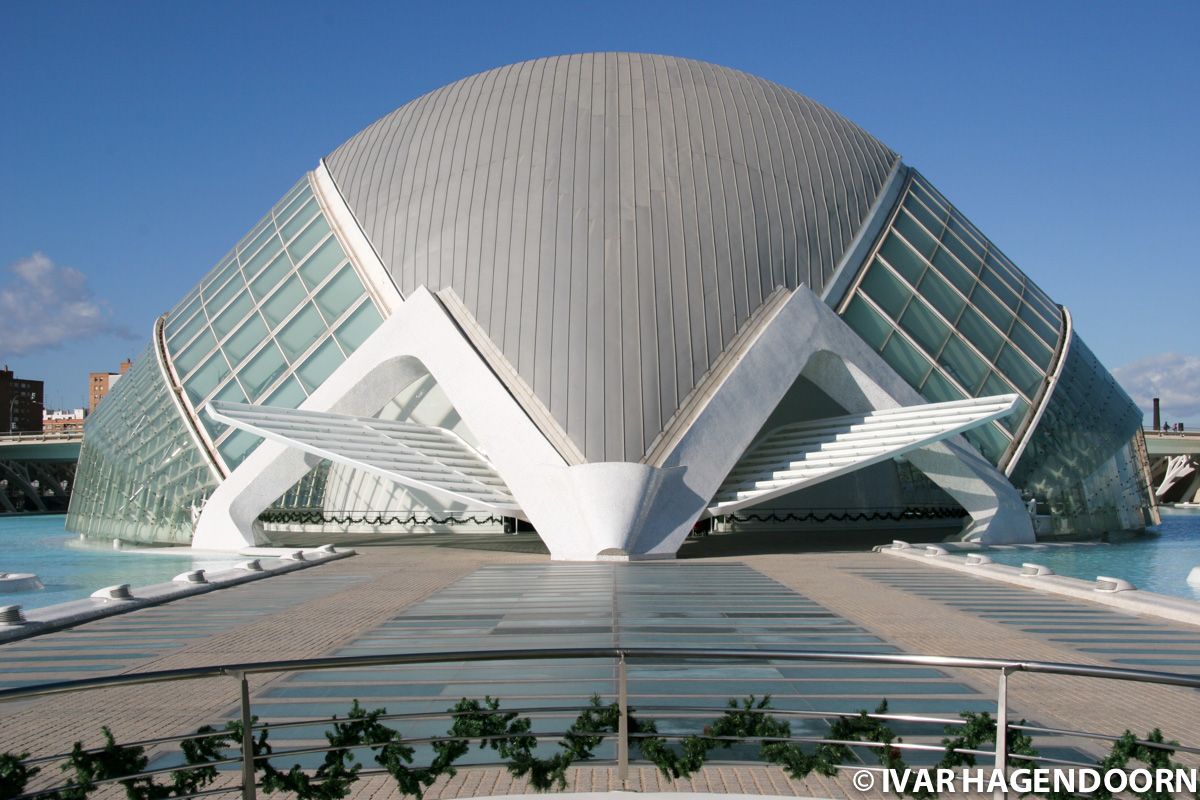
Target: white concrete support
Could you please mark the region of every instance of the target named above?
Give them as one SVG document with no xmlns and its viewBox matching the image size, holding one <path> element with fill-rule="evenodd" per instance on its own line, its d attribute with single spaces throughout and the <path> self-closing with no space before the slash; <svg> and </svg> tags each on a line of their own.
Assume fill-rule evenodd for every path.
<svg viewBox="0 0 1200 800">
<path fill-rule="evenodd" d="M 470 345 L 436 299 L 423 288 L 413 293 L 304 403 L 300 409 L 371 417 L 411 382 L 427 373 L 434 378 L 478 441 L 479 450 L 487 456 L 556 559 L 592 560 L 605 550 L 607 556 L 621 557 L 627 547 L 630 532 L 638 536 L 645 526 L 662 525 L 662 499 L 679 495 L 679 470 L 665 470 L 638 464 L 589 464 L 568 466 Z M 317 458 L 277 441 L 264 441 L 211 496 L 200 517 L 193 542 L 193 547 L 228 550 L 263 542 L 262 531 L 256 529 L 256 517 L 310 468 Z"/>
<path fill-rule="evenodd" d="M 670 558 L 797 378 L 803 374 L 852 414 L 924 402 L 808 288 L 800 287 L 742 351 L 681 438 L 655 463 L 592 463 L 570 466 L 481 358 L 435 297 L 419 288 L 300 408 L 370 418 L 417 377 L 431 375 L 474 435 L 477 443 L 556 559 Z M 265 441 L 216 490 L 202 512 L 193 544 L 197 548 L 234 549 L 262 540 L 254 525 L 258 514 L 305 473 L 315 459 L 280 442 Z M 970 511 L 972 533 L 986 541 L 1031 541 L 1034 535 L 1022 501 L 1008 482 L 966 443 L 958 438 L 907 454 L 908 459 Z"/>
<path fill-rule="evenodd" d="M 898 376 L 880 357 L 807 287 L 801 286 L 746 349 L 676 446 L 662 458 L 661 467 L 687 466 L 682 480 L 689 496 L 676 495 L 677 508 L 688 507 L 688 513 L 675 516 L 671 524 L 648 530 L 630 551 L 650 555 L 674 554 L 717 490 L 759 434 L 761 428 L 799 376 L 806 377 L 850 413 L 924 404 L 925 400 Z M 1034 541 L 1034 533 L 1021 498 L 1009 482 L 960 436 L 906 454 L 909 461 L 959 502 L 970 513 L 969 535 L 990 543 Z"/>
<path fill-rule="evenodd" d="M 754 444 L 726 479 L 708 512 L 715 516 L 734 512 L 908 453 L 1010 414 L 1018 399 L 1016 394 L 875 410 L 871 412 L 786 424 L 768 432 Z"/>
</svg>

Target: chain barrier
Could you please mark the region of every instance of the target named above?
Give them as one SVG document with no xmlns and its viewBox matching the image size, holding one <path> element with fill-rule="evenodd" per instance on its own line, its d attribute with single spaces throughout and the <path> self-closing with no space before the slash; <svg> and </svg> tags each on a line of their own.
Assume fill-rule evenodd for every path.
<svg viewBox="0 0 1200 800">
<path fill-rule="evenodd" d="M 731 522 L 740 523 L 831 522 L 894 521 L 948 519 L 955 519 L 967 516 L 966 510 L 958 507 L 951 508 L 941 507 L 914 507 L 895 510 L 882 511 L 878 510 L 866 511 L 820 512 L 815 511 L 779 513 L 736 513 L 723 515 L 720 519 Z"/>
<path fill-rule="evenodd" d="M 393 525 L 459 525 L 463 524 L 484 525 L 501 525 L 506 518 L 492 515 L 450 515 L 439 517 L 429 514 L 420 515 L 411 513 L 334 511 L 287 509 L 270 509 L 260 514 L 260 521 L 267 524 L 303 524 L 307 525 L 330 524 L 362 524 L 378 526 Z"/>
</svg>

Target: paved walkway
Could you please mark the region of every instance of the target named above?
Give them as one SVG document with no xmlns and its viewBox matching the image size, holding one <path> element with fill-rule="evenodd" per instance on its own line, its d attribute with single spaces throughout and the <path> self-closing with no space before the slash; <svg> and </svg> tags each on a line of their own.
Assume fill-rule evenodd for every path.
<svg viewBox="0 0 1200 800">
<path fill-rule="evenodd" d="M 1200 653 L 1200 631 L 866 553 L 752 554 L 649 564 L 552 564 L 538 553 L 510 552 L 491 540 L 481 550 L 422 546 L 370 548 L 358 557 L 0 647 L 1 679 L 9 684 L 80 677 L 107 671 L 138 671 L 249 660 L 404 650 L 625 644 L 911 652 L 1065 661 L 1193 672 Z M 780 709 L 852 711 L 887 697 L 895 710 L 952 712 L 992 708 L 996 678 L 968 671 L 882 671 L 871 668 L 772 664 L 751 668 L 699 664 L 685 674 L 657 664 L 635 665 L 630 674 L 635 706 L 659 695 L 666 706 L 711 705 L 734 695 L 770 693 Z M 352 697 L 393 710 L 442 710 L 462 695 L 490 692 L 530 708 L 614 692 L 613 664 L 594 662 L 511 666 L 498 671 L 463 665 L 439 672 L 417 669 L 279 677 L 254 682 L 256 711 L 273 719 L 343 711 Z M 4 709 L 0 750 L 60 751 L 77 738 L 95 745 L 101 723 L 125 741 L 187 731 L 232 715 L 237 685 L 227 678 L 40 699 Z M 1197 694 L 1182 689 L 1134 686 L 1116 690 L 1110 682 L 1020 674 L 1011 681 L 1013 712 L 1048 726 L 1113 731 L 1161 726 L 1168 736 L 1196 743 Z M 858 797 L 845 778 L 796 783 L 773 768 L 710 766 L 692 780 L 667 785 L 652 768 L 636 768 L 630 788 Z M 480 767 L 434 786 L 430 799 L 528 790 L 500 769 Z M 613 770 L 599 766 L 572 770 L 573 789 L 618 788 Z M 359 785 L 359 797 L 393 795 L 390 778 L 370 778 Z M 1085 741 L 1043 742 L 1043 749 L 1067 752 L 1096 748 Z M 316 731 L 299 729 L 278 744 L 306 742 Z"/>
</svg>

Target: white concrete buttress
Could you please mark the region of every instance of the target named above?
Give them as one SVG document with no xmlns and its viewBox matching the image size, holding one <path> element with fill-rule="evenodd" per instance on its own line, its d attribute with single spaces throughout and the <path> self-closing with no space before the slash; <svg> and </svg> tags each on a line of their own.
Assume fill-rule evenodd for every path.
<svg viewBox="0 0 1200 800">
<path fill-rule="evenodd" d="M 300 409 L 371 417 L 414 380 L 428 372 L 438 383 L 547 545 L 553 559 L 670 558 L 798 376 L 805 375 L 850 413 L 926 402 L 806 287 L 799 287 L 745 347 L 687 427 L 656 464 L 608 462 L 568 465 L 470 344 L 435 297 L 419 288 L 303 404 Z M 278 442 L 264 441 L 212 495 L 201 514 L 192 546 L 228 550 L 262 542 L 257 516 L 310 469 L 314 458 Z M 970 532 L 986 541 L 1032 541 L 1033 533 L 1023 502 L 1009 483 L 961 438 L 909 453 L 909 460 L 958 501 L 971 515 Z"/>
</svg>

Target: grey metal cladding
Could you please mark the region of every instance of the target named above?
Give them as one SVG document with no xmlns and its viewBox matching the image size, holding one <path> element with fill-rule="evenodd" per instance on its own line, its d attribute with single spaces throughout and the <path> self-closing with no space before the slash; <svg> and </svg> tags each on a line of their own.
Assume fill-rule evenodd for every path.
<svg viewBox="0 0 1200 800">
<path fill-rule="evenodd" d="M 898 156 L 831 110 L 774 83 L 712 64 L 655 55 L 604 53 L 544 58 L 479 73 L 411 101 L 351 139 L 325 159 L 331 174 L 402 292 L 450 286 L 589 461 L 637 461 L 737 330 L 776 286 L 822 288 L 865 219 Z"/>
</svg>

